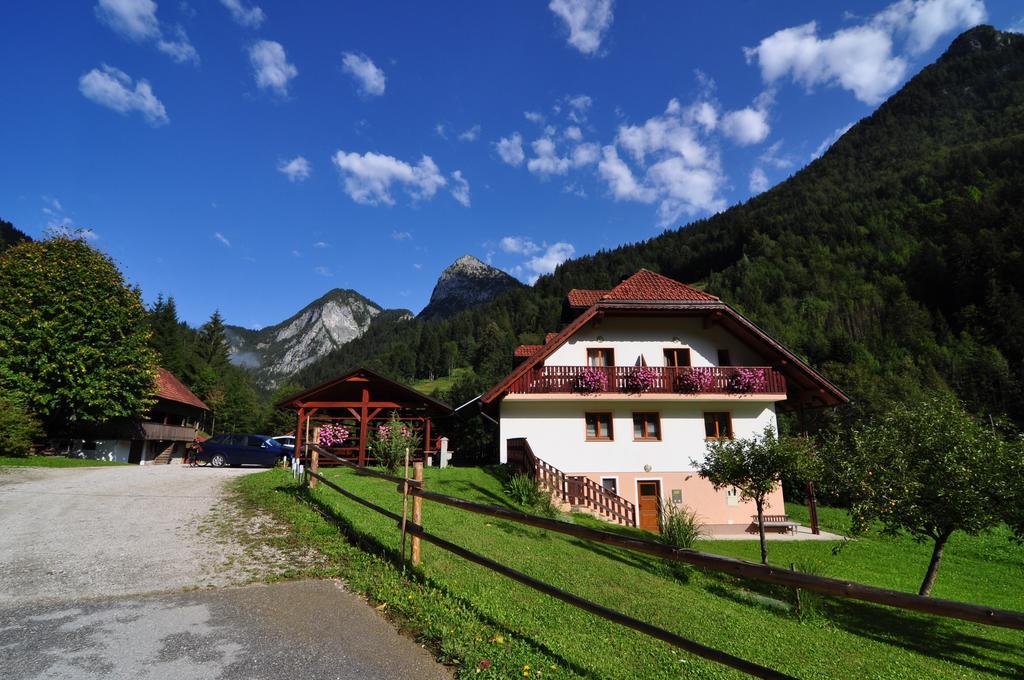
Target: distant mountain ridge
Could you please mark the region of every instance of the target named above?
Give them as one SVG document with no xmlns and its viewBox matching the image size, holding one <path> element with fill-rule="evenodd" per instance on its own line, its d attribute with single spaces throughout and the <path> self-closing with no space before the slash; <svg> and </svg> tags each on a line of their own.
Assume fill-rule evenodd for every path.
<svg viewBox="0 0 1024 680">
<path fill-rule="evenodd" d="M 466 254 L 462 256 L 442 272 L 432 292 L 429 303 L 417 316 L 421 319 L 440 319 L 449 318 L 461 312 L 486 303 L 501 294 L 511 289 L 524 285 L 504 271 L 484 263 L 474 256 Z"/>
<path fill-rule="evenodd" d="M 309 304 L 285 321 L 256 330 L 230 325 L 226 327 L 231 352 L 230 356 L 232 363 L 252 369 L 256 375 L 257 382 L 261 387 L 272 388 L 299 370 L 335 349 L 364 334 L 374 319 L 386 310 L 356 291 L 347 289 L 333 289 Z M 395 312 L 400 316 L 411 318 L 411 313 L 405 310 Z"/>
<path fill-rule="evenodd" d="M 10 223 L 0 219 L 0 253 L 8 248 L 23 242 L 30 241 L 31 238 L 16 228 Z"/>
</svg>

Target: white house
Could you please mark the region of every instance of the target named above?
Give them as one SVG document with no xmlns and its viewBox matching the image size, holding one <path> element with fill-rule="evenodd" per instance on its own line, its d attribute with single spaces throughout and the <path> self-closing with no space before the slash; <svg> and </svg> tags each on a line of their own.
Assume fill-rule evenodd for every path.
<svg viewBox="0 0 1024 680">
<path fill-rule="evenodd" d="M 747 531 L 756 512 L 752 503 L 741 501 L 735 489 L 716 490 L 696 473 L 694 462 L 703 459 L 708 441 L 761 434 L 766 426 L 776 427 L 779 410 L 799 411 L 844 403 L 848 398 L 835 386 L 719 298 L 647 270 L 641 270 L 610 290 L 572 290 L 568 296 L 566 326 L 543 344 L 515 349 L 523 363 L 481 398 L 484 408 L 500 420 L 501 462 L 526 461 L 566 503 L 624 523 L 657 531 L 658 499 L 688 505 L 716 533 Z M 782 489 L 770 495 L 768 514 L 784 514 Z"/>
</svg>

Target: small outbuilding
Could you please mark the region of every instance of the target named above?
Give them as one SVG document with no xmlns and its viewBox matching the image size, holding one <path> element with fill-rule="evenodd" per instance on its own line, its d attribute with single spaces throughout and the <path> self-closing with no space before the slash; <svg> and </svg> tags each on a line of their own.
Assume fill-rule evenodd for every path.
<svg viewBox="0 0 1024 680">
<path fill-rule="evenodd" d="M 330 447 L 331 453 L 362 466 L 374 461 L 369 446 L 373 433 L 394 414 L 408 427 L 420 435 L 421 447 L 411 455 L 416 461 L 439 452 L 441 444 L 437 423 L 453 415 L 451 407 L 410 387 L 394 381 L 366 368 L 358 368 L 337 378 L 325 382 L 279 402 L 277 408 L 295 409 L 297 413 L 295 452 L 301 456 L 304 447 L 316 429 L 328 423 L 340 425 L 349 433 L 348 439 Z M 331 460 L 320 458 L 320 466 L 331 465 Z"/>
</svg>

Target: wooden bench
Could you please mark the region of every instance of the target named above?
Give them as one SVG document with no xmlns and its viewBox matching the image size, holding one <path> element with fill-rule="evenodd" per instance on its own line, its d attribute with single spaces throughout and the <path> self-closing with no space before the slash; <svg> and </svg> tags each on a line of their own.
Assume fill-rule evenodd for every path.
<svg viewBox="0 0 1024 680">
<path fill-rule="evenodd" d="M 793 521 L 786 515 L 763 515 L 765 529 L 772 528 L 781 528 L 790 531 L 795 535 L 800 524 L 799 522 Z M 755 526 L 757 525 L 757 515 L 753 515 L 752 519 Z"/>
</svg>

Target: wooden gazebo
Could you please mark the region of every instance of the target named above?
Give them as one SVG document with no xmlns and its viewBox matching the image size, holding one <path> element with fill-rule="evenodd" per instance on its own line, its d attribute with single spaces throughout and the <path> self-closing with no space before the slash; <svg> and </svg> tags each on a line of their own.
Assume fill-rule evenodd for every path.
<svg viewBox="0 0 1024 680">
<path fill-rule="evenodd" d="M 326 423 L 341 423 L 352 431 L 351 439 L 343 445 L 330 449 L 334 454 L 363 466 L 368 462 L 368 443 L 376 422 L 383 423 L 394 413 L 408 426 L 420 434 L 421 448 L 412 454 L 418 460 L 438 449 L 438 433 L 434 425 L 436 420 L 449 417 L 452 413 L 451 407 L 409 387 L 382 376 L 366 368 L 359 368 L 279 402 L 277 408 L 294 408 L 297 412 L 295 448 L 296 455 L 302 456 L 304 447 L 315 429 Z M 330 465 L 331 461 L 321 458 L 320 465 Z"/>
</svg>

